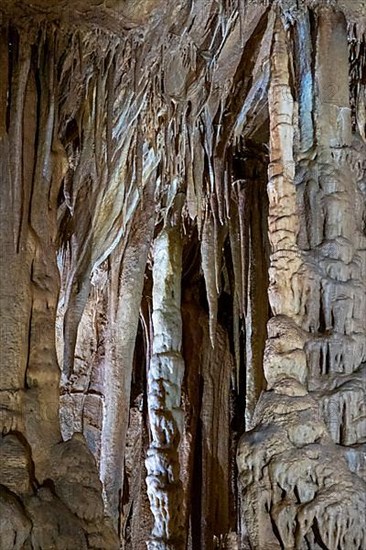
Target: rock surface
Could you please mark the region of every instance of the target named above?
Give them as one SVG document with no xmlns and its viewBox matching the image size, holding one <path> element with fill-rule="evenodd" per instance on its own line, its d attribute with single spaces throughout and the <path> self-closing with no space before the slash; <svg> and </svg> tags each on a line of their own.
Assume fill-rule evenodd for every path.
<svg viewBox="0 0 366 550">
<path fill-rule="evenodd" d="M 364 0 L 297 1 L 203 0 L 168 3 L 159 0 L 94 2 L 3 0 L 0 7 L 0 223 L 2 248 L 0 268 L 1 353 L 0 394 L 0 549 L 15 549 L 181 549 L 296 549 L 361 550 L 365 545 L 365 531 L 366 207 L 366 6 Z"/>
</svg>

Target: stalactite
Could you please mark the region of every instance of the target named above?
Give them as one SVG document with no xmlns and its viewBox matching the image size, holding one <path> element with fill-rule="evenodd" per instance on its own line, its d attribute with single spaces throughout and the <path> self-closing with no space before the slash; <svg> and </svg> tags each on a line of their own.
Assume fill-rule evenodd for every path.
<svg viewBox="0 0 366 550">
<path fill-rule="evenodd" d="M 250 426 L 252 416 L 255 407 L 265 383 L 263 372 L 263 355 L 266 338 L 266 324 L 269 315 L 266 291 L 268 286 L 265 244 L 262 233 L 262 222 L 265 215 L 264 200 L 261 201 L 263 191 L 262 174 L 258 179 L 248 183 L 251 187 L 248 202 L 251 206 L 251 212 L 246 214 L 251 217 L 249 223 L 250 228 L 249 241 L 247 245 L 249 249 L 248 256 L 248 304 L 245 318 L 246 352 L 246 409 L 245 413 L 246 425 Z"/>
<path fill-rule="evenodd" d="M 231 193 L 230 213 L 229 222 L 229 229 L 230 245 L 234 276 L 235 300 L 239 309 L 240 315 L 244 314 L 243 304 L 244 299 L 243 296 L 242 263 L 241 258 L 242 250 L 240 233 L 239 214 L 238 196 L 237 195 L 235 187 Z M 246 246 L 244 242 L 242 246 Z"/>
<path fill-rule="evenodd" d="M 249 267 L 248 263 L 249 259 L 249 225 L 248 221 L 249 213 L 249 202 L 246 200 L 248 196 L 248 192 L 246 188 L 249 183 L 244 180 L 240 180 L 236 182 L 237 186 L 238 205 L 239 217 L 240 252 L 241 271 L 241 290 L 242 296 L 241 309 L 244 315 L 247 315 L 248 287 L 248 277 Z"/>
<path fill-rule="evenodd" d="M 114 260 L 112 268 L 114 272 L 111 293 L 116 294 L 111 302 L 111 318 L 113 322 L 109 332 L 110 341 L 107 345 L 107 363 L 104 378 L 104 408 L 101 453 L 101 477 L 103 481 L 108 513 L 118 521 L 120 512 L 120 501 L 124 475 L 124 452 L 128 423 L 133 359 L 147 259 L 152 240 L 155 223 L 155 206 L 154 202 L 155 180 L 154 173 L 146 185 L 143 198 L 144 208 L 138 208 L 132 222 L 132 227 L 122 253 Z"/>
<path fill-rule="evenodd" d="M 184 372 L 184 362 L 181 352 L 182 339 L 181 296 L 182 247 L 179 226 L 163 229 L 154 242 L 153 293 L 153 335 L 152 356 L 148 373 L 148 412 L 151 434 L 151 441 L 147 454 L 146 462 L 147 476 L 146 480 L 151 509 L 154 519 L 154 524 L 150 539 L 147 544 L 150 549 L 178 549 L 185 547 L 182 520 L 183 492 L 179 475 L 180 468 L 179 463 L 178 447 L 183 431 L 183 418 L 181 404 L 181 391 Z"/>
<path fill-rule="evenodd" d="M 68 379 L 72 373 L 75 348 L 78 328 L 90 289 L 90 278 L 93 268 L 98 265 L 110 254 L 126 231 L 138 203 L 143 186 L 158 163 L 154 153 L 145 155 L 144 163 L 142 157 L 142 139 L 139 140 L 140 166 L 138 173 L 134 172 L 129 165 L 128 160 L 134 141 L 139 133 L 140 122 L 139 115 L 145 102 L 145 86 L 136 97 L 132 92 L 126 93 L 123 80 L 114 92 L 112 104 L 109 79 L 113 78 L 113 64 L 118 62 L 113 57 L 117 45 L 112 41 L 102 44 L 108 53 L 109 62 L 103 74 L 98 66 L 98 76 L 89 82 L 84 92 L 84 112 L 80 113 L 84 126 L 84 137 L 73 180 L 73 218 L 81 218 L 85 222 L 76 225 L 73 238 L 72 268 L 69 270 L 64 319 L 64 351 L 63 370 Z M 133 133 L 127 132 L 132 125 Z M 113 118 L 113 128 L 109 128 Z M 88 200 L 88 209 L 84 203 Z M 118 50 L 119 56 L 124 53 Z"/>
<path fill-rule="evenodd" d="M 216 284 L 217 279 L 216 264 L 215 260 L 216 256 L 215 243 L 215 235 L 213 215 L 207 211 L 203 227 L 201 249 L 202 267 L 205 279 L 207 299 L 209 305 L 210 327 L 210 337 L 212 346 L 215 347 L 215 342 L 218 302 L 218 294 Z"/>
<path fill-rule="evenodd" d="M 178 4 L 168 11 L 163 0 L 88 2 L 2 0 L 0 8 L 0 185 L 2 360 L 0 387 L 1 426 L 0 503 L 5 548 L 140 548 L 147 542 L 149 548 L 331 548 L 360 550 L 365 534 L 359 518 L 364 510 L 363 467 L 365 335 L 365 21 L 362 1 L 322 0 L 259 2 L 202 0 Z M 239 445 L 238 473 L 232 462 L 233 448 L 246 428 Z M 268 168 L 267 202 L 263 173 Z"/>
<path fill-rule="evenodd" d="M 23 116 L 26 93 L 26 89 L 31 60 L 31 49 L 27 39 L 24 35 L 20 35 L 18 43 L 14 43 L 14 49 L 17 49 L 18 60 L 15 60 L 16 54 L 14 50 L 14 62 L 15 68 L 11 84 L 12 94 L 10 108 L 11 112 L 9 132 L 9 139 L 12 152 L 10 168 L 13 185 L 12 189 L 14 194 L 12 199 L 14 211 L 14 229 L 16 233 L 14 236 L 14 246 L 18 252 L 22 221 L 21 219 L 23 204 L 23 199 L 22 195 L 24 191 L 23 170 L 22 162 L 18 162 L 22 157 L 23 131 Z"/>
</svg>

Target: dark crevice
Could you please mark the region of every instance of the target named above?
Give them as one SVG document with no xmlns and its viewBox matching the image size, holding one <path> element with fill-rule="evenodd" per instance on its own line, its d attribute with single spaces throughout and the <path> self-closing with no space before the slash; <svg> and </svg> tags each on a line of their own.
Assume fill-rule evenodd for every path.
<svg viewBox="0 0 366 550">
<path fill-rule="evenodd" d="M 192 482 L 191 509 L 192 547 L 195 548 L 201 548 L 202 534 L 201 530 L 202 526 L 202 515 L 201 517 L 202 509 L 201 494 L 202 482 L 202 421 L 198 416 L 195 439 Z M 202 406 L 203 384 L 203 380 L 201 376 L 199 379 L 199 409 L 200 411 Z"/>
</svg>

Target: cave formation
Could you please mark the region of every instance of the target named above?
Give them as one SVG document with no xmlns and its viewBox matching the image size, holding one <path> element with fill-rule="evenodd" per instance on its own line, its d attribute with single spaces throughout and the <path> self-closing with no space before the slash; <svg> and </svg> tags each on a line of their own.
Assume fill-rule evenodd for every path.
<svg viewBox="0 0 366 550">
<path fill-rule="evenodd" d="M 366 0 L 181 0 L 173 3 L 162 0 L 2 0 L 0 7 L 0 173 L 1 212 L 0 543 L 1 550 L 143 550 L 292 550 L 362 550 L 366 548 L 366 400 Z"/>
</svg>

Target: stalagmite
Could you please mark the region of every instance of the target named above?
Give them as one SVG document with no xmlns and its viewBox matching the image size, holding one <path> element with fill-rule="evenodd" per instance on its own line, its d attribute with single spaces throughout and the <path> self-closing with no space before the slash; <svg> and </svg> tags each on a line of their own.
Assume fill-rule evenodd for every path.
<svg viewBox="0 0 366 550">
<path fill-rule="evenodd" d="M 154 524 L 148 548 L 158 550 L 179 549 L 185 547 L 182 519 L 183 492 L 179 474 L 180 470 L 178 448 L 183 429 L 183 416 L 181 404 L 181 391 L 184 372 L 184 362 L 181 352 L 182 340 L 181 297 L 182 246 L 179 225 L 162 229 L 154 243 L 153 292 L 153 332 L 152 355 L 148 373 L 148 415 L 151 433 L 151 441 L 147 454 L 146 462 L 147 476 L 146 480 L 151 509 L 154 517 Z"/>
</svg>

